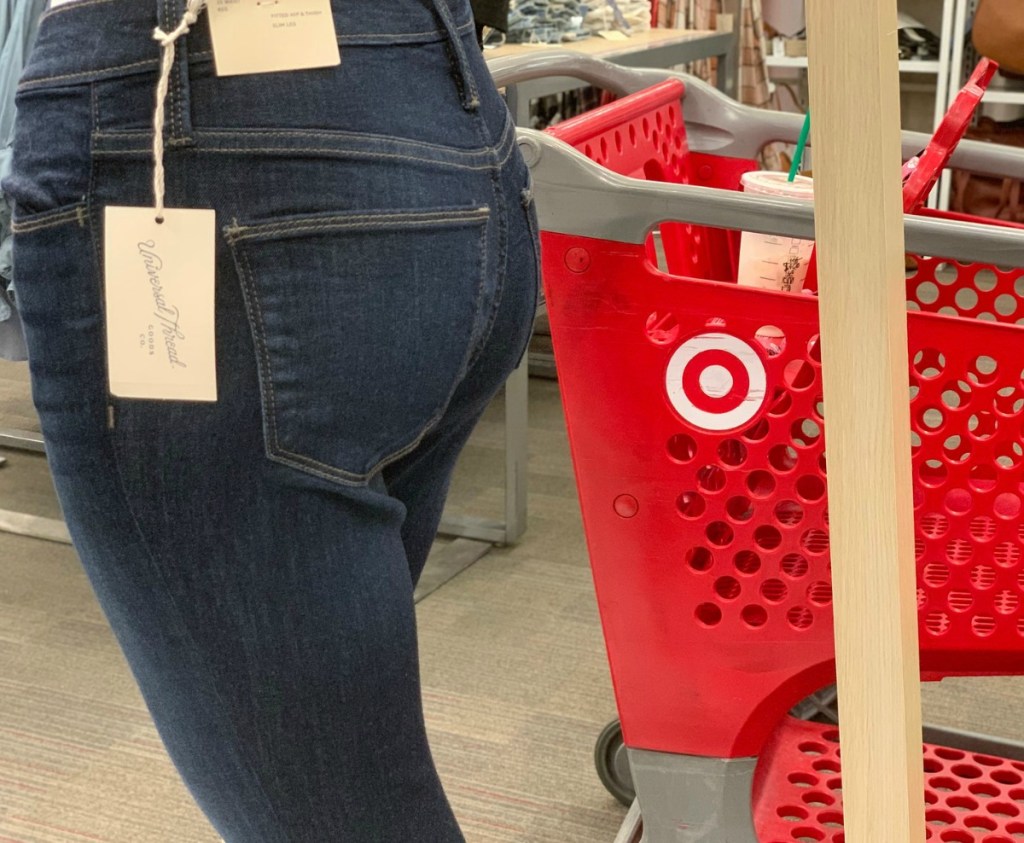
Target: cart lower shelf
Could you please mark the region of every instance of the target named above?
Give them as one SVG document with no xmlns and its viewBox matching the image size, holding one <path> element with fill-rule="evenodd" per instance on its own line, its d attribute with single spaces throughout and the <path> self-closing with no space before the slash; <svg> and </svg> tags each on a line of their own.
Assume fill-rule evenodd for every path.
<svg viewBox="0 0 1024 843">
<path fill-rule="evenodd" d="M 927 840 L 936 843 L 1021 843 L 1024 839 L 1024 761 L 1018 746 L 976 736 L 930 729 L 928 737 L 953 736 L 956 746 L 924 743 L 925 800 Z M 759 843 L 845 843 L 842 801 L 842 772 L 838 730 L 833 726 L 787 718 L 778 730 L 764 756 L 760 759 L 754 799 L 754 822 Z M 642 843 L 642 818 L 638 803 L 634 803 L 614 843 Z M 1012 759 L 988 753 L 1002 748 L 1013 754 Z"/>
</svg>

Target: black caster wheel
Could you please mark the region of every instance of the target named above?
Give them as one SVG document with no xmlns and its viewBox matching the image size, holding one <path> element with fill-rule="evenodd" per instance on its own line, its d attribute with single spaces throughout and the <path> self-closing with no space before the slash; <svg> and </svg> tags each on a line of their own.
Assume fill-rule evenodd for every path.
<svg viewBox="0 0 1024 843">
<path fill-rule="evenodd" d="M 626 807 L 631 806 L 636 796 L 620 723 L 617 718 L 606 726 L 597 740 L 595 748 L 595 765 L 599 778 L 610 794 Z"/>
<path fill-rule="evenodd" d="M 806 698 L 791 709 L 790 714 L 799 719 L 828 724 L 839 724 L 838 704 L 839 705 L 836 686 L 832 685 L 824 688 Z"/>
</svg>

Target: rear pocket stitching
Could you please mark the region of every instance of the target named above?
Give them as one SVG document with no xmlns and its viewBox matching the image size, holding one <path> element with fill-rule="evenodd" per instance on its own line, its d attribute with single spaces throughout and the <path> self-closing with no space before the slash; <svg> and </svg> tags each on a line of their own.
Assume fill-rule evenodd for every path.
<svg viewBox="0 0 1024 843">
<path fill-rule="evenodd" d="M 88 201 L 82 201 L 69 208 L 63 208 L 30 215 L 22 221 L 12 219 L 11 230 L 13 234 L 23 234 L 43 230 L 76 221 L 83 227 L 87 224 Z"/>
<path fill-rule="evenodd" d="M 373 223 L 401 223 L 405 225 L 428 226 L 441 222 L 471 222 L 487 219 L 490 215 L 489 205 L 460 212 L 445 211 L 389 214 L 383 213 L 331 216 L 315 222 L 269 223 L 246 226 L 234 225 L 227 230 L 227 238 L 233 243 L 278 234 L 305 234 L 326 231 L 381 227 Z"/>
<path fill-rule="evenodd" d="M 273 461 L 294 467 L 324 479 L 356 485 L 363 484 L 385 466 L 403 457 L 416 448 L 444 414 L 457 386 L 456 382 L 439 408 L 424 424 L 413 440 L 403 447 L 380 456 L 367 473 L 357 473 L 290 451 L 281 445 L 277 422 L 277 413 L 271 363 L 259 293 L 247 250 L 238 248 L 242 261 L 243 286 L 256 332 L 255 338 L 263 364 L 260 368 L 259 377 L 263 392 L 264 422 L 267 438 L 265 450 L 267 457 Z M 455 212 L 448 211 L 383 214 L 362 214 L 355 217 L 336 216 L 329 219 L 391 220 L 406 222 L 411 218 L 428 217 L 422 224 L 435 223 L 440 220 L 464 223 L 486 221 L 490 216 L 489 205 Z M 236 223 L 225 229 L 226 240 L 233 246 L 247 240 L 258 240 L 263 234 L 299 233 L 301 224 L 267 224 L 252 226 L 242 226 Z M 309 227 L 313 231 L 370 227 L 362 222 L 351 226 L 331 224 Z M 471 345 L 460 368 L 464 376 L 467 361 L 474 352 Z M 486 231 L 481 234 L 481 243 L 485 243 Z M 477 301 L 484 283 L 481 279 Z"/>
<path fill-rule="evenodd" d="M 248 253 L 243 250 L 241 254 L 244 264 L 244 284 L 252 305 L 253 322 L 257 329 L 257 341 L 263 362 L 260 373 L 260 381 L 263 386 L 264 395 L 269 404 L 264 422 L 267 427 L 268 439 L 267 448 L 280 450 L 277 427 L 277 415 L 271 366 L 260 299 L 257 291 Z"/>
</svg>

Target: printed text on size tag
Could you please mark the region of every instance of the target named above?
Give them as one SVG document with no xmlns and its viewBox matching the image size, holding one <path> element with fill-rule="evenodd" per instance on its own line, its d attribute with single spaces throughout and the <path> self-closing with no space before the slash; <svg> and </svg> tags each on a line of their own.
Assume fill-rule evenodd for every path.
<svg viewBox="0 0 1024 843">
<path fill-rule="evenodd" d="M 106 207 L 105 217 L 105 296 L 108 366 L 111 393 L 116 397 L 184 401 L 217 401 L 214 308 L 215 252 L 216 222 L 213 210 L 165 209 L 163 224 L 156 222 L 153 208 Z"/>
<path fill-rule="evenodd" d="M 209 0 L 207 7 L 210 23 L 217 75 L 224 76 L 284 71 L 334 66 L 341 63 L 330 0 Z"/>
</svg>

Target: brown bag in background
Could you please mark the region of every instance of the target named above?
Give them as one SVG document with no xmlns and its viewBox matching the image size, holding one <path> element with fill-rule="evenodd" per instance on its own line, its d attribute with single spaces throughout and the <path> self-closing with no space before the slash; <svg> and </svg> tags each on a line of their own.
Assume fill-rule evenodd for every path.
<svg viewBox="0 0 1024 843">
<path fill-rule="evenodd" d="M 950 209 L 956 212 L 1024 224 L 1024 203 L 1022 199 L 1022 181 L 1014 179 L 982 176 L 959 170 L 953 170 Z M 976 127 L 971 127 L 964 136 L 968 139 L 1024 147 L 1024 120 L 1002 123 L 983 116 Z M 1019 3 L 1024 7 L 1024 0 Z M 992 0 L 985 0 L 986 4 Z"/>
<path fill-rule="evenodd" d="M 976 50 L 982 55 L 999 63 L 1001 69 L 1017 74 L 1024 74 L 1024 0 L 980 0 L 974 19 L 972 34 L 972 40 Z"/>
</svg>

